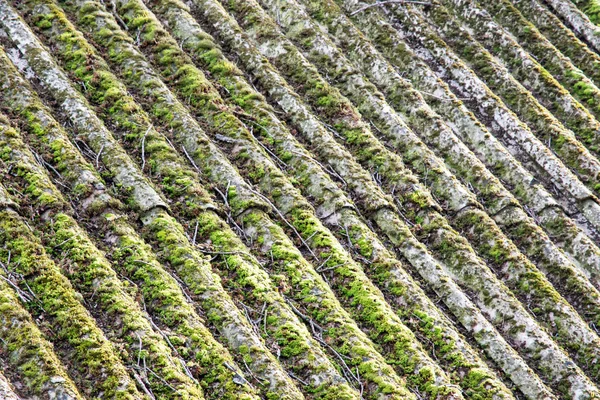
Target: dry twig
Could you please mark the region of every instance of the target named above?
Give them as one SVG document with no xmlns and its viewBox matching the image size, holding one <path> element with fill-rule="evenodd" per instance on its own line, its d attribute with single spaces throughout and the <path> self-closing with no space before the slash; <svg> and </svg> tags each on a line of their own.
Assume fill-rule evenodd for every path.
<svg viewBox="0 0 600 400">
<path fill-rule="evenodd" d="M 287 220 L 283 214 L 267 197 L 256 191 L 252 189 L 250 189 L 251 192 L 258 196 L 270 205 L 270 206 L 278 215 L 282 220 L 295 234 L 299 238 L 301 242 L 307 249 L 315 260 L 319 259 L 301 235 L 291 223 L 287 221 Z"/>
<path fill-rule="evenodd" d="M 355 11 L 349 14 L 353 16 L 370 8 L 375 7 L 382 6 L 390 4 L 410 4 L 430 6 L 433 4 L 428 2 L 413 0 L 387 0 L 385 1 L 381 1 L 366 5 Z"/>
</svg>

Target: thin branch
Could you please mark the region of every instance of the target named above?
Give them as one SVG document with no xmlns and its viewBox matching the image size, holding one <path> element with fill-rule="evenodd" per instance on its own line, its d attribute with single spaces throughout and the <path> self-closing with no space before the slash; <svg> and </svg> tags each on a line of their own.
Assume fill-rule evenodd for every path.
<svg viewBox="0 0 600 400">
<path fill-rule="evenodd" d="M 137 372 L 133 371 L 133 374 L 140 387 L 141 387 L 148 397 L 149 397 L 153 400 L 156 400 L 156 398 L 151 391 L 146 385 L 143 381 L 139 374 Z"/>
<path fill-rule="evenodd" d="M 263 320 L 263 329 L 265 334 L 267 334 L 267 310 L 268 312 L 266 305 L 267 307 L 267 302 L 265 301 L 261 311 L 261 313 Z"/>
<path fill-rule="evenodd" d="M 128 31 L 129 29 L 128 25 L 126 24 L 120 16 L 117 11 L 117 8 L 114 0 L 110 0 L 111 5 L 112 9 L 112 13 L 117 20 L 118 22 L 125 31 Z"/>
<path fill-rule="evenodd" d="M 288 375 L 294 379 L 301 383 L 305 386 L 306 386 L 310 385 L 299 377 L 294 374 L 290 371 L 288 371 Z"/>
<path fill-rule="evenodd" d="M 334 270 L 338 268 L 346 265 L 348 263 L 341 263 L 336 265 L 318 270 L 318 272 L 323 273 L 329 271 Z"/>
<path fill-rule="evenodd" d="M 252 255 L 246 252 L 240 251 L 216 251 L 206 250 L 201 248 L 197 249 L 204 254 L 221 255 L 244 255 L 249 257 L 253 257 Z"/>
<path fill-rule="evenodd" d="M 266 197 L 260 193 L 252 189 L 250 189 L 251 192 L 258 196 L 270 205 L 270 206 L 278 215 L 282 220 L 296 235 L 300 239 L 301 243 L 305 246 L 315 260 L 319 260 L 319 259 L 301 235 L 291 223 L 289 223 L 281 211 Z"/>
<path fill-rule="evenodd" d="M 14 273 L 14 274 L 18 276 L 22 282 L 26 287 L 27 288 L 30 295 L 37 301 L 40 308 L 45 312 L 47 311 L 43 308 L 42 303 L 41 301 L 33 291 L 27 282 L 22 274 Z"/>
<path fill-rule="evenodd" d="M 10 285 L 15 291 L 17 295 L 23 303 L 27 303 L 31 301 L 32 299 L 23 291 L 15 284 L 10 280 L 4 276 L 0 275 L 0 278 Z"/>
<path fill-rule="evenodd" d="M 166 386 L 170 388 L 173 392 L 176 392 L 176 389 L 171 385 L 163 378 L 153 371 L 153 370 L 146 366 L 146 370 L 156 377 L 158 379 Z"/>
<path fill-rule="evenodd" d="M 247 371 L 250 377 L 257 381 L 260 384 L 264 384 L 269 381 L 268 380 L 264 378 L 260 378 L 255 375 L 250 369 L 245 359 L 242 356 L 242 360 Z M 252 385 L 246 380 L 246 381 L 252 388 Z"/>
<path fill-rule="evenodd" d="M 221 197 L 227 209 L 230 209 L 230 206 L 228 201 L 228 197 L 229 189 L 231 186 L 231 181 L 228 181 L 227 186 L 224 193 L 217 187 L 214 188 Z"/>
<path fill-rule="evenodd" d="M 99 151 L 96 156 L 96 169 L 100 168 L 99 167 L 100 158 L 102 153 L 104 149 L 104 145 L 102 145 Z"/>
<path fill-rule="evenodd" d="M 321 268 L 323 268 L 326 263 L 334 256 L 330 255 L 327 259 L 322 262 L 316 269 L 317 272 L 320 272 Z"/>
<path fill-rule="evenodd" d="M 227 210 L 227 222 L 233 225 L 239 234 L 242 238 L 247 239 L 247 236 L 243 229 L 237 223 L 233 217 L 232 218 L 230 203 L 229 205 L 228 198 L 229 190 L 231 186 L 231 181 L 228 181 L 227 186 L 224 193 L 215 186 L 214 188 L 216 192 L 220 195 L 223 200 Z"/>
<path fill-rule="evenodd" d="M 43 168 L 44 166 L 46 167 L 56 174 L 61 180 L 62 178 L 62 177 L 60 173 L 50 164 L 44 160 L 42 156 L 41 156 L 37 153 L 34 152 L 34 156 L 41 165 Z"/>
<path fill-rule="evenodd" d="M 247 380 L 237 369 L 230 365 L 226 362 L 224 362 L 224 366 L 234 373 L 233 381 L 237 384 L 243 385 L 244 383 L 249 385 L 250 386 L 251 386 L 249 382 Z M 236 381 L 237 377 L 238 381 Z M 242 382 L 239 381 L 240 379 Z"/>
<path fill-rule="evenodd" d="M 344 359 L 345 356 L 336 351 L 333 347 L 323 340 L 322 336 L 323 328 L 318 325 L 313 319 L 304 314 L 296 308 L 290 299 L 284 297 L 285 302 L 289 305 L 293 312 L 305 321 L 309 323 L 313 332 L 314 339 L 334 354 L 339 359 L 343 374 L 349 383 L 353 381 L 358 384 L 362 393 L 364 389 L 360 377 L 355 375 L 351 368 L 349 367 Z M 316 333 L 315 326 L 319 332 L 320 333 Z"/>
<path fill-rule="evenodd" d="M 60 243 L 54 246 L 53 245 L 53 249 L 57 249 L 61 247 L 61 246 L 74 239 L 75 237 L 76 236 L 71 236 L 64 240 Z"/>
<path fill-rule="evenodd" d="M 182 292 L 190 304 L 194 304 L 194 302 L 190 295 L 189 296 L 188 291 L 190 289 L 187 289 L 185 284 L 175 273 L 168 270 L 165 271 L 176 281 L 180 288 Z"/>
<path fill-rule="evenodd" d="M 313 162 L 322 168 L 323 170 L 336 177 L 347 187 L 347 183 L 343 177 L 337 173 L 333 167 L 329 168 L 326 167 L 318 161 L 312 157 L 307 154 L 302 153 L 298 151 L 292 150 L 291 153 L 298 155 L 298 156 L 306 158 Z"/>
<path fill-rule="evenodd" d="M 194 161 L 190 156 L 185 147 L 185 146 L 182 145 L 181 147 L 184 153 L 188 160 L 196 170 L 198 172 L 200 172 L 200 170 L 198 166 L 196 165 Z"/>
<path fill-rule="evenodd" d="M 189 369 L 184 361 L 179 357 L 179 353 L 175 347 L 172 343 L 168 336 L 154 321 L 152 317 L 148 313 L 144 299 L 142 295 L 142 303 L 143 309 L 146 314 L 149 321 L 152 327 L 161 335 L 173 352 L 179 361 L 185 371 L 186 375 L 192 379 L 195 383 L 199 383 L 198 382 Z M 140 348 L 138 352 L 138 360 L 137 362 L 139 367 L 141 352 L 143 346 L 141 337 L 138 334 L 139 344 Z M 167 386 L 172 387 L 161 378 L 156 375 L 153 371 L 148 368 L 148 370 L 158 377 L 160 379 L 164 381 Z M 190 302 L 191 301 L 182 286 L 181 288 L 182 290 Z M 170 356 L 168 357 L 172 360 Z"/>
<path fill-rule="evenodd" d="M 137 365 L 139 368 L 141 359 L 141 354 L 143 346 L 143 343 L 141 338 L 139 334 L 136 333 L 137 337 L 138 337 L 139 345 L 137 361 Z"/>
<path fill-rule="evenodd" d="M 252 136 L 261 147 L 278 162 L 283 169 L 287 168 L 287 164 L 276 155 L 266 146 L 259 140 L 255 137 L 252 126 L 249 130 L 249 131 Z M 253 124 L 264 130 L 272 139 L 272 136 L 267 128 L 260 124 L 250 119 L 241 118 L 242 120 Z"/>
<path fill-rule="evenodd" d="M 385 0 L 387 1 L 382 1 L 370 4 L 360 8 L 360 9 L 356 10 L 349 15 L 353 16 L 370 8 L 374 7 L 383 6 L 389 4 L 410 4 L 430 6 L 433 4 L 428 2 L 413 0 Z"/>
<path fill-rule="evenodd" d="M 145 140 L 147 135 L 151 129 L 152 128 L 152 124 L 151 123 L 148 127 L 148 128 L 142 138 L 141 145 L 141 149 L 142 165 L 141 170 L 144 171 L 145 169 L 146 162 L 145 155 Z"/>
<path fill-rule="evenodd" d="M 193 237 L 192 241 L 192 245 L 195 246 L 196 244 L 197 234 L 198 232 L 199 222 L 197 219 L 196 223 Z"/>
</svg>

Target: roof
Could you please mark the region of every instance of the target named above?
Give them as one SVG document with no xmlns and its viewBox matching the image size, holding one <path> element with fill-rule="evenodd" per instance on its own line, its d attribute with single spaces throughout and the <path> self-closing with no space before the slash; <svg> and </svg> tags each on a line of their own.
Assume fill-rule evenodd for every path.
<svg viewBox="0 0 600 400">
<path fill-rule="evenodd" d="M 289 0 L 0 0 L 0 397 L 8 399 L 540 399 L 600 397 L 600 49 L 597 1 L 539 0 L 431 0 L 423 1 Z"/>
</svg>

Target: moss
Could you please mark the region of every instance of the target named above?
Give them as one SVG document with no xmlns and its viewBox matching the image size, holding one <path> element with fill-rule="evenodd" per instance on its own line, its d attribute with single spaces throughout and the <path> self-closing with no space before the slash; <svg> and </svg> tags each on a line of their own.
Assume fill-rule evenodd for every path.
<svg viewBox="0 0 600 400">
<path fill-rule="evenodd" d="M 287 151 L 283 153 L 281 157 L 282 161 L 287 163 L 293 159 L 293 154 L 291 152 Z"/>
<path fill-rule="evenodd" d="M 319 240 L 321 240 L 325 237 L 319 237 L 319 235 L 310 236 L 315 232 L 310 222 L 304 216 L 300 210 L 297 214 L 293 214 L 294 225 L 301 228 L 299 230 L 302 234 L 302 236 L 309 235 L 311 238 L 311 247 L 315 247 L 314 243 L 320 246 Z M 365 254 L 370 254 L 373 250 L 368 248 L 371 246 L 365 246 L 366 243 L 361 243 L 360 247 L 365 251 Z M 290 255 L 286 253 L 280 254 L 277 250 L 276 256 L 286 259 Z M 329 257 L 332 253 L 328 251 L 324 251 L 319 255 L 322 257 Z M 250 112 L 255 112 L 255 111 L 250 104 L 246 104 L 246 109 Z M 223 84 L 225 81 L 223 76 L 220 74 L 219 82 Z M 329 264 L 335 265 L 335 261 L 329 261 L 324 265 L 329 266 Z M 233 84 L 226 87 L 230 91 L 232 90 Z M 377 318 L 373 316 L 367 316 L 367 321 L 371 318 Z M 359 135 L 362 131 L 358 130 Z M 374 321 L 370 320 L 371 324 Z M 313 244 L 312 242 L 316 240 Z"/>
<path fill-rule="evenodd" d="M 443 253 L 450 257 L 454 257 L 453 261 L 458 263 L 456 265 L 462 265 L 461 260 L 466 255 L 462 254 L 454 255 L 455 250 L 462 250 L 464 254 L 464 252 L 468 250 L 463 243 L 459 242 L 455 242 L 451 240 L 445 240 L 440 243 L 439 247 Z M 505 254 L 497 248 L 495 248 L 490 251 L 492 258 L 498 261 L 505 258 Z M 485 64 L 482 68 L 486 68 Z M 486 72 L 492 72 L 491 70 Z M 414 200 L 417 202 L 417 199 Z"/>
<path fill-rule="evenodd" d="M 149 283 L 143 295 L 154 294 L 152 289 L 156 289 L 156 295 L 166 303 L 160 303 L 166 308 L 161 316 L 165 317 L 164 320 L 170 322 L 179 328 L 182 335 L 186 336 L 195 343 L 191 347 L 196 349 L 198 358 L 207 363 L 206 369 L 214 373 L 214 379 L 206 379 L 211 382 L 216 382 L 219 387 L 218 392 L 227 394 L 234 393 L 228 398 L 252 398 L 252 395 L 247 395 L 252 391 L 247 387 L 238 387 L 233 382 L 231 372 L 224 367 L 222 361 L 233 366 L 233 362 L 226 352 L 213 341 L 209 332 L 202 329 L 197 316 L 196 321 L 188 315 L 196 315 L 192 312 L 186 315 L 183 311 L 185 302 L 183 295 L 179 292 L 179 298 L 175 295 L 179 290 L 178 285 L 168 275 L 157 282 L 153 282 L 153 276 L 150 277 Z M 139 238 L 136 243 L 131 227 L 128 232 L 124 226 L 118 225 L 119 219 L 113 220 L 107 215 L 107 224 L 117 224 L 115 234 L 119 236 L 124 243 L 125 249 L 131 243 L 141 250 Z M 217 349 L 209 350 L 199 346 L 205 339 Z M 111 254 L 119 257 L 130 254 L 126 249 L 121 250 Z M 169 280 L 169 284 L 159 290 L 151 285 L 161 285 Z M 176 303 L 174 299 L 179 300 L 179 306 L 172 309 L 167 308 Z M 152 307 L 157 307 L 156 297 L 147 296 L 153 300 Z M 133 275 L 138 274 L 142 275 L 138 266 Z M 128 266 L 136 265 L 135 260 L 127 260 L 132 264 Z M 121 230 L 126 231 L 126 239 L 124 239 Z M 183 348 L 182 353 L 191 353 Z M 174 321 L 168 320 L 172 316 Z M 191 311 L 188 305 L 187 312 Z M 212 374 L 205 375 L 210 378 Z M 177 326 L 175 322 L 182 324 Z M 200 370 L 204 371 L 204 365 Z M 155 150 L 161 147 L 157 146 Z"/>
<path fill-rule="evenodd" d="M 143 357 L 154 370 L 172 386 L 178 386 L 179 394 L 188 393 L 191 397 L 200 395 L 192 386 L 182 374 L 170 361 L 170 352 L 160 338 L 150 333 L 152 329 L 143 316 L 137 305 L 125 292 L 115 273 L 110 267 L 107 261 L 78 228 L 72 218 L 62 214 L 54 216 L 52 225 L 48 230 L 54 231 L 54 235 L 48 245 L 51 250 L 57 257 L 61 257 L 65 254 L 69 254 L 71 280 L 77 284 L 80 291 L 89 295 L 95 294 L 98 301 L 95 305 L 101 307 L 107 317 L 113 320 L 122 322 L 118 325 L 119 338 L 129 347 L 130 362 L 134 363 L 137 357 Z M 160 380 L 150 379 L 153 391 L 167 398 L 171 396 L 171 389 Z M 135 333 L 139 334 L 144 331 L 148 332 L 144 337 L 145 346 L 153 351 L 134 351 L 138 341 Z M 106 215 L 107 220 L 114 220 L 112 216 Z"/>
<path fill-rule="evenodd" d="M 593 0 L 587 1 L 587 5 L 583 6 L 583 10 L 588 17 L 589 17 L 591 22 L 599 26 L 600 22 L 600 5 L 597 1 Z"/>
<path fill-rule="evenodd" d="M 72 357 L 78 364 L 83 386 L 92 393 L 102 392 L 122 399 L 135 398 L 139 395 L 132 382 L 128 379 L 126 370 L 113 352 L 110 345 L 75 296 L 72 288 L 46 254 L 42 247 L 25 225 L 9 212 L 1 212 L 0 217 L 0 242 L 5 246 L 0 255 L 5 261 L 9 250 L 11 254 L 11 259 L 18 268 L 17 272 L 26 277 L 28 284 L 36 295 L 51 321 L 57 337 L 69 344 L 74 351 Z"/>
<path fill-rule="evenodd" d="M 411 201 L 417 205 L 418 207 L 423 208 L 427 207 L 429 204 L 429 196 L 423 193 L 419 192 L 411 192 L 409 196 L 410 201 Z"/>
<path fill-rule="evenodd" d="M 500 264 L 505 260 L 506 260 L 509 255 L 508 251 L 502 246 L 498 244 L 495 244 L 495 245 L 491 247 L 488 254 L 492 258 L 495 263 Z"/>
<path fill-rule="evenodd" d="M 265 175 L 266 174 L 265 169 L 263 166 L 258 166 L 256 169 L 249 172 L 249 177 L 254 181 L 258 181 L 262 179 Z"/>
<path fill-rule="evenodd" d="M 352 242 L 358 250 L 360 254 L 368 260 L 372 259 L 373 253 L 373 247 L 372 238 L 368 234 L 364 234 L 362 229 L 357 226 L 352 226 L 349 230 L 349 234 Z M 340 235 L 346 234 L 344 229 L 344 233 L 340 231 Z"/>
<path fill-rule="evenodd" d="M 33 20 L 35 26 L 36 26 L 41 29 L 47 29 L 51 28 L 52 24 L 52 20 L 56 17 L 54 13 L 46 13 L 48 14 L 40 15 Z"/>
<path fill-rule="evenodd" d="M 181 229 L 174 226 L 172 218 L 166 215 L 160 215 L 144 230 L 147 236 L 169 263 L 189 286 L 190 290 L 198 295 L 202 294 L 202 304 L 207 313 L 208 320 L 219 327 L 230 318 L 222 307 L 228 296 L 220 289 L 212 276 L 208 279 L 198 277 L 206 273 L 207 260 L 190 246 Z M 197 360 L 205 371 L 204 380 L 218 385 L 226 389 L 229 396 L 249 396 L 247 388 L 238 388 L 224 384 L 232 379 L 231 372 L 225 367 L 223 363 L 233 363 L 225 353 L 218 347 L 216 342 L 203 343 L 203 336 L 197 336 L 203 331 L 195 328 L 194 336 L 197 342 L 195 344 Z M 185 319 L 189 320 L 189 314 L 193 310 L 187 305 L 182 307 L 181 293 L 177 297 L 164 303 L 167 307 L 162 315 L 163 322 L 172 325 L 177 325 L 183 316 L 177 315 L 184 312 Z M 143 247 L 135 254 L 124 253 L 132 267 L 136 267 L 136 259 L 151 263 L 155 272 L 149 275 L 140 275 L 138 279 L 143 277 L 151 283 L 155 280 L 154 275 L 160 271 L 156 269 L 156 261 L 147 247 Z M 256 358 L 257 350 L 246 346 L 251 357 L 247 362 L 252 363 Z M 178 285 L 164 272 L 160 272 L 164 280 L 172 285 Z M 210 226 L 217 227 L 218 223 L 213 219 L 207 218 L 209 224 L 203 225 L 202 230 Z M 156 300 L 160 300 L 163 295 L 151 292 L 146 295 Z M 122 244 L 123 250 L 128 249 L 131 244 L 125 241 Z M 184 332 L 189 329 L 183 323 L 178 329 Z M 165 288 L 167 294 L 174 290 Z M 175 310 L 181 306 L 181 312 Z"/>
<path fill-rule="evenodd" d="M 213 116 L 209 116 L 212 118 L 212 124 L 220 129 L 229 130 L 233 130 L 234 125 L 228 125 L 229 121 L 225 119 L 220 119 L 219 117 L 213 118 Z M 300 215 L 299 220 L 306 220 L 306 228 L 305 232 L 310 231 L 310 222 L 308 218 L 306 218 L 302 215 Z M 187 86 L 184 88 L 189 94 L 198 89 L 197 85 L 188 91 L 189 88 Z M 322 240 L 321 244 L 325 245 L 327 238 L 325 237 L 321 237 L 316 240 Z M 199 103 L 195 103 L 191 99 L 191 103 L 195 108 L 199 108 Z M 172 62 L 177 61 L 172 58 L 167 61 Z M 282 253 L 277 255 L 286 256 Z M 185 82 L 186 85 L 191 82 Z M 324 317 L 318 314 L 320 318 Z M 180 78 L 180 75 L 176 76 Z M 302 292 L 306 294 L 308 292 Z M 303 224 L 305 222 L 300 222 Z M 187 71 L 182 71 L 185 72 Z"/>
</svg>

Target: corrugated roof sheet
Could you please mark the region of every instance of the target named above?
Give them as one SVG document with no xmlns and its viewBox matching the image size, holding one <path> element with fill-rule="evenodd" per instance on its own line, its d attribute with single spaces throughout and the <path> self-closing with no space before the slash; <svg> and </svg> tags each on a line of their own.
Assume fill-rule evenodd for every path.
<svg viewBox="0 0 600 400">
<path fill-rule="evenodd" d="M 289 0 L 0 0 L 0 399 L 558 399 L 600 398 L 600 49 L 597 0 L 427 0 L 421 1 Z"/>
</svg>

